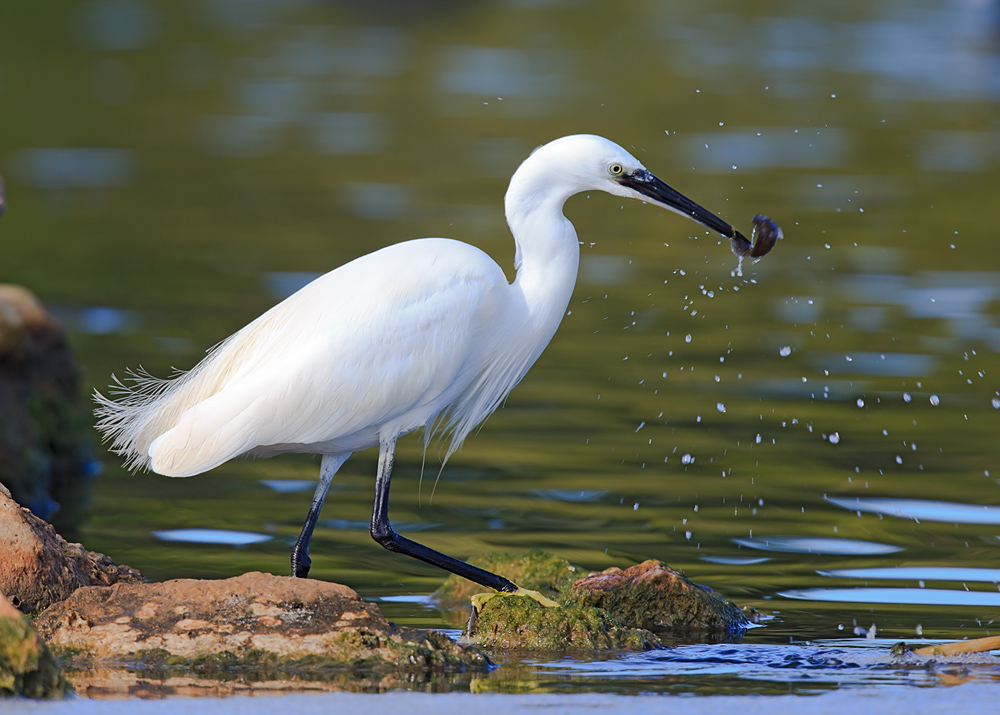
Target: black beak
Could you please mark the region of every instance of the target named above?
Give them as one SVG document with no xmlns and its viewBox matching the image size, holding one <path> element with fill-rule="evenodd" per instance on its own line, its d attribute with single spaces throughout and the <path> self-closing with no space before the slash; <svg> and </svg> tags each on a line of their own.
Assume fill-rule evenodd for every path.
<svg viewBox="0 0 1000 715">
<path fill-rule="evenodd" d="M 672 188 L 647 170 L 639 169 L 618 179 L 618 183 L 633 189 L 647 197 L 655 203 L 689 218 L 702 225 L 728 238 L 733 238 L 736 232 L 730 225 L 698 204 L 689 199 Z"/>
<path fill-rule="evenodd" d="M 638 192 L 654 203 L 689 218 L 702 225 L 730 239 L 733 252 L 742 256 L 760 257 L 766 254 L 780 235 L 780 229 L 765 217 L 754 217 L 755 233 L 759 233 L 757 244 L 753 244 L 729 224 L 674 189 L 645 169 L 639 169 L 618 179 L 617 182 Z"/>
</svg>

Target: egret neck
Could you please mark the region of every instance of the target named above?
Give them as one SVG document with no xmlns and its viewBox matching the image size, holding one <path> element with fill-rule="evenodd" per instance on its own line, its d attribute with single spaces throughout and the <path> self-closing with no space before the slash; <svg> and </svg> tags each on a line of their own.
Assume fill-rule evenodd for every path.
<svg viewBox="0 0 1000 715">
<path fill-rule="evenodd" d="M 579 263 L 579 242 L 574 226 L 563 214 L 563 205 L 568 198 L 582 189 L 566 181 L 524 170 L 533 162 L 530 156 L 513 176 L 505 198 L 506 218 L 516 244 L 515 265 L 517 272 L 512 288 L 523 296 L 531 328 L 539 342 L 535 354 L 539 354 L 555 333 L 568 306 L 577 278 Z"/>
</svg>

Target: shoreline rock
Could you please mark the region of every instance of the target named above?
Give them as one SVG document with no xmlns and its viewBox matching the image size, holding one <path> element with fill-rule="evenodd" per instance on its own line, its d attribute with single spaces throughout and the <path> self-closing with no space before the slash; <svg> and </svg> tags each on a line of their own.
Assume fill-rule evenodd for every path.
<svg viewBox="0 0 1000 715">
<path fill-rule="evenodd" d="M 669 632 L 674 638 L 689 636 L 697 640 L 712 639 L 718 640 L 741 635 L 760 617 L 754 609 L 740 608 L 737 604 L 706 586 L 695 583 L 682 574 L 655 560 L 648 560 L 624 570 L 616 567 L 581 578 L 575 582 L 567 598 L 570 603 L 603 609 L 620 621 L 633 627 L 647 629 L 658 633 Z"/>
<path fill-rule="evenodd" d="M 88 551 L 79 543 L 69 543 L 56 532 L 54 527 L 36 516 L 13 500 L 6 489 L 0 484 L 0 542 L 3 546 L 3 556 L 0 560 L 0 590 L 12 604 L 25 613 L 32 614 L 68 597 L 81 586 L 110 585 L 120 581 L 139 582 L 146 581 L 138 571 L 127 566 L 115 564 L 107 555 Z"/>
<path fill-rule="evenodd" d="M 283 673 L 335 674 L 342 671 L 375 675 L 487 671 L 492 663 L 474 648 L 454 643 L 444 633 L 399 627 L 387 620 L 375 604 L 363 601 L 354 590 L 339 584 L 253 572 L 229 579 L 215 580 L 180 579 L 150 584 L 122 583 L 107 587 L 85 587 L 40 614 L 34 621 L 41 634 L 71 667 L 123 666 L 129 669 L 188 671 L 192 673 L 239 672 L 251 678 L 266 680 Z"/>
</svg>

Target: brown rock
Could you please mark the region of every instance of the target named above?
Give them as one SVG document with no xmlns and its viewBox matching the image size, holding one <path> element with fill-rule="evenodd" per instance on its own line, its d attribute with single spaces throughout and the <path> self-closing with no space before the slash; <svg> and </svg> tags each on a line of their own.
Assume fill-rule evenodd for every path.
<svg viewBox="0 0 1000 715">
<path fill-rule="evenodd" d="M 397 627 L 385 619 L 374 604 L 363 602 L 354 590 L 338 584 L 258 573 L 222 580 L 181 579 L 152 584 L 119 584 L 109 587 L 82 587 L 65 601 L 54 605 L 36 618 L 36 627 L 54 648 L 86 662 L 113 662 L 154 666 L 165 663 L 204 670 L 208 667 L 275 671 L 300 668 L 426 671 L 487 670 L 490 661 L 473 649 L 453 643 L 445 634 Z"/>
<path fill-rule="evenodd" d="M 4 488 L 0 491 L 0 590 L 13 604 L 26 613 L 37 611 L 68 597 L 79 587 L 93 585 L 109 585 L 122 580 L 140 581 L 145 580 L 139 572 L 127 566 L 119 566 L 103 554 L 87 551 L 79 544 L 69 544 L 57 534 L 53 527 L 13 501 Z"/>
<path fill-rule="evenodd" d="M 733 602 L 705 586 L 696 584 L 659 561 L 650 560 L 626 569 L 612 568 L 600 573 L 587 576 L 576 581 L 567 601 L 606 610 L 621 623 L 630 627 L 648 629 L 656 633 L 670 632 L 685 635 L 727 637 L 741 635 L 751 623 L 747 613 Z"/>
</svg>

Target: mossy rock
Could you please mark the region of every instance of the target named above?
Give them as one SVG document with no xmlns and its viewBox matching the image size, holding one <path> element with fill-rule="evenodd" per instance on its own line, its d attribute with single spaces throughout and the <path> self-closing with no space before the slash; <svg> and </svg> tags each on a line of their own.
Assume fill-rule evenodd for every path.
<svg viewBox="0 0 1000 715">
<path fill-rule="evenodd" d="M 620 622 L 635 628 L 645 628 L 657 633 L 669 632 L 675 636 L 691 636 L 684 640 L 699 639 L 716 640 L 741 635 L 759 615 L 752 609 L 745 610 L 732 601 L 706 586 L 694 583 L 683 574 L 655 560 L 650 560 L 624 570 L 615 568 L 577 580 L 563 602 L 604 609 Z"/>
<path fill-rule="evenodd" d="M 651 631 L 624 627 L 606 611 L 597 608 L 575 605 L 546 608 L 528 596 L 499 595 L 489 600 L 471 617 L 462 641 L 486 649 L 521 650 L 555 652 L 605 651 L 645 651 L 660 647 L 660 640 Z"/>
<path fill-rule="evenodd" d="M 0 616 L 0 697 L 18 696 L 37 699 L 63 698 L 74 691 L 63 675 L 52 654 L 25 616 L 13 617 Z"/>
<path fill-rule="evenodd" d="M 522 555 L 504 553 L 479 556 L 471 562 L 477 566 L 505 576 L 527 590 L 537 591 L 560 603 L 561 608 L 543 609 L 533 602 L 522 608 L 512 606 L 523 599 L 491 599 L 488 607 L 473 616 L 468 642 L 487 648 L 522 648 L 534 650 L 598 649 L 645 650 L 650 642 L 635 634 L 653 632 L 657 644 L 671 644 L 724 641 L 740 637 L 759 616 L 753 609 L 745 609 L 708 587 L 696 583 L 654 559 L 626 569 L 614 568 L 580 577 L 584 571 L 561 558 L 537 549 Z M 456 624 L 465 620 L 471 612 L 469 599 L 484 588 L 453 576 L 433 595 L 447 618 Z M 589 635 L 582 635 L 583 629 L 593 629 Z"/>
<path fill-rule="evenodd" d="M 557 601 L 570 591 L 572 583 L 586 572 L 565 559 L 538 549 L 533 549 L 526 553 L 492 553 L 479 555 L 469 560 L 470 564 L 505 577 L 525 589 L 536 591 Z M 468 616 L 471 596 L 489 590 L 473 582 L 453 575 L 431 596 L 451 623 L 463 623 Z"/>
</svg>

